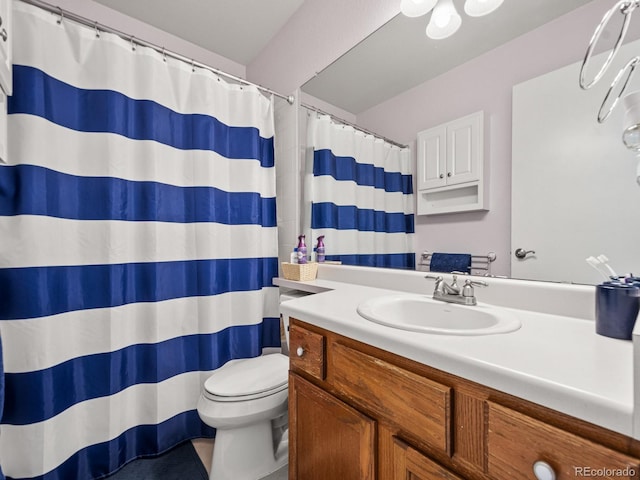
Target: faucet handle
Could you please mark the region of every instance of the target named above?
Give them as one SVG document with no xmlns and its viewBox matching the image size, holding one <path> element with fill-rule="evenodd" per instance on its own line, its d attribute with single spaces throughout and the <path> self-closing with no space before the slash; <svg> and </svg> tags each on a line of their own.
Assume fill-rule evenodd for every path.
<svg viewBox="0 0 640 480">
<path fill-rule="evenodd" d="M 441 293 L 443 290 L 443 286 L 442 286 L 444 279 L 442 276 L 429 275 L 425 275 L 425 277 L 423 278 L 429 279 L 433 279 L 435 280 L 435 284 L 434 293 L 437 292 Z"/>
<path fill-rule="evenodd" d="M 477 280 L 473 280 L 467 279 L 465 282 L 465 287 L 466 285 L 473 286 L 488 287 L 489 285 L 488 283 L 483 281 Z"/>
<path fill-rule="evenodd" d="M 479 281 L 467 279 L 464 286 L 462 290 L 462 297 L 472 297 L 475 303 L 474 287 L 474 286 L 487 287 L 489 284 L 483 281 Z"/>
</svg>

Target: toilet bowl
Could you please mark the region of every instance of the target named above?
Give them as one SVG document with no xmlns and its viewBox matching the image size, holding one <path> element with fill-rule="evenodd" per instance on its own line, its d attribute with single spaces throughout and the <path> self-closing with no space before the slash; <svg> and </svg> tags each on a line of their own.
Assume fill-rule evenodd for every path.
<svg viewBox="0 0 640 480">
<path fill-rule="evenodd" d="M 197 407 L 200 418 L 206 424 L 216 429 L 210 480 L 257 480 L 285 466 L 288 462 L 288 418 L 287 411 L 288 389 L 288 357 L 278 352 L 258 357 L 231 361 L 215 371 L 205 382 Z M 309 293 L 295 291 L 280 295 L 280 303 L 307 295 Z M 287 353 L 289 319 L 283 315 L 283 324 L 286 337 L 283 343 L 283 352 Z"/>
<path fill-rule="evenodd" d="M 253 358 L 230 361 L 211 375 L 206 381 L 197 405 L 199 416 L 204 423 L 216 429 L 216 434 L 210 479 L 221 480 L 257 480 L 283 467 L 288 462 L 287 396 L 288 357 L 278 353 Z"/>
</svg>

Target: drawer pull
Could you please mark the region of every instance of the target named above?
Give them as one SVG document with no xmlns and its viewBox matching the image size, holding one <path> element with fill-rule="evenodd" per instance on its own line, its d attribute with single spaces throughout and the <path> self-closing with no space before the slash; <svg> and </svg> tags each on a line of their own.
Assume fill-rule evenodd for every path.
<svg viewBox="0 0 640 480">
<path fill-rule="evenodd" d="M 537 480 L 556 480 L 556 475 L 553 469 L 547 462 L 541 461 L 536 461 L 533 465 L 533 471 L 535 476 Z"/>
<path fill-rule="evenodd" d="M 301 346 L 297 348 L 296 353 L 298 357 L 302 357 L 304 354 L 304 350 Z"/>
</svg>

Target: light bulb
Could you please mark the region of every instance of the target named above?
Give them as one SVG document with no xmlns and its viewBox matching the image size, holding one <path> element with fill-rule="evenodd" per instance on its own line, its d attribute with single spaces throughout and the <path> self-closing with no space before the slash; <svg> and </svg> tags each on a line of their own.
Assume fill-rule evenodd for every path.
<svg viewBox="0 0 640 480">
<path fill-rule="evenodd" d="M 432 19 L 437 27 L 441 28 L 441 29 L 445 27 L 450 21 L 451 17 L 451 12 L 439 10 L 436 15 L 436 12 L 434 12 Z"/>
<path fill-rule="evenodd" d="M 433 9 L 437 2 L 437 0 L 402 0 L 400 8 L 402 13 L 406 16 L 411 17 L 418 17 L 426 14 Z"/>
<path fill-rule="evenodd" d="M 440 39 L 447 38 L 458 30 L 461 25 L 461 18 L 454 7 L 452 0 L 440 0 L 435 7 L 431 16 L 431 18 L 426 30 L 427 36 L 433 39 Z"/>
</svg>

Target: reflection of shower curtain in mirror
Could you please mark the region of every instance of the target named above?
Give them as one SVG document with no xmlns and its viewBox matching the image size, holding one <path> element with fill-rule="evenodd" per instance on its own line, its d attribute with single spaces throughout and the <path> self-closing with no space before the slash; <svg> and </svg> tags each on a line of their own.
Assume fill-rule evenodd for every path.
<svg viewBox="0 0 640 480">
<path fill-rule="evenodd" d="M 5 397 L 0 432 L 0 464 L 8 479 L 68 480 L 102 478 L 135 458 L 161 453 L 191 438 L 213 436 L 213 430 L 202 423 L 196 409 L 203 381 L 228 360 L 261 355 L 263 347 L 279 346 L 278 289 L 271 284 L 278 271 L 272 101 L 255 88 L 230 84 L 211 73 L 138 45 L 134 51 L 129 41 L 81 25 L 22 2 L 14 2 L 14 90 L 9 102 L 9 163 L 0 165 L 0 326 L 2 337 Z"/>
<path fill-rule="evenodd" d="M 415 258 L 413 246 L 414 214 L 410 152 L 408 148 L 400 148 L 348 126 L 334 123 L 329 116 L 312 114 L 309 118 L 307 132 L 308 154 L 304 188 L 305 196 L 305 226 L 311 225 L 310 245 L 320 235 L 325 235 L 326 259 L 340 261 L 345 264 L 382 267 L 415 268 Z"/>
</svg>

